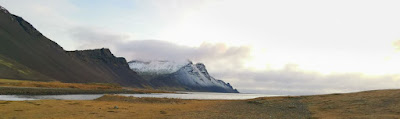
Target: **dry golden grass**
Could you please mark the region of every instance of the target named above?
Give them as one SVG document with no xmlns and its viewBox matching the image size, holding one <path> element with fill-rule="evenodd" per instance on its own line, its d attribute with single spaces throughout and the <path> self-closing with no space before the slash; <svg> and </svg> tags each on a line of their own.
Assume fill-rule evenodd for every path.
<svg viewBox="0 0 400 119">
<path fill-rule="evenodd" d="M 206 110 L 208 106 L 217 103 L 212 101 L 197 101 L 191 100 L 184 103 L 153 103 L 131 102 L 107 101 L 70 101 L 48 100 L 41 100 L 39 101 L 28 101 L 14 102 L 0 101 L 0 119 L 3 118 L 7 119 L 10 118 L 35 119 L 46 118 L 62 118 L 67 119 L 102 118 L 116 119 L 149 118 L 168 118 L 179 117 L 179 115 L 184 115 L 187 113 L 199 111 Z"/>
<path fill-rule="evenodd" d="M 354 93 L 344 94 L 335 94 L 315 96 L 309 96 L 302 98 L 302 103 L 308 104 L 308 108 L 312 114 L 313 118 L 358 118 L 363 119 L 367 118 L 380 119 L 400 119 L 400 90 L 380 90 L 378 91 L 370 91 Z"/>
<path fill-rule="evenodd" d="M 307 96 L 285 97 L 270 97 L 247 100 L 190 100 L 157 98 L 145 98 L 127 97 L 112 95 L 107 95 L 96 100 L 90 101 L 73 101 L 51 100 L 25 101 L 0 101 L 0 119 L 17 118 L 28 118 L 32 119 L 39 118 L 72 118 L 76 119 L 87 118 L 116 118 L 120 119 L 141 118 L 169 118 L 173 119 L 178 118 L 187 119 L 194 118 L 192 119 L 207 118 L 230 119 L 237 118 L 241 119 L 248 118 L 252 119 L 257 118 L 289 119 L 294 118 L 311 118 L 315 119 L 322 118 L 356 118 L 366 119 L 364 118 L 381 119 L 400 118 L 400 90 L 383 90 L 379 91 L 372 91 L 356 93 Z"/>
<path fill-rule="evenodd" d="M 248 101 L 209 100 L 189 100 L 158 98 L 139 98 L 108 95 L 93 101 L 72 101 L 50 100 L 26 101 L 0 101 L 0 118 L 27 118 L 31 119 L 42 118 L 63 118 L 67 119 L 106 118 L 131 119 L 131 118 L 146 119 L 152 118 L 157 119 L 163 118 L 180 119 L 203 119 L 214 118 L 223 119 L 242 118 L 240 119 L 250 118 L 285 117 L 285 113 L 279 113 L 275 110 L 270 110 L 269 107 L 265 107 L 261 105 L 248 103 Z"/>
<path fill-rule="evenodd" d="M 284 110 L 289 110 L 295 108 L 306 106 L 301 114 L 296 111 L 283 112 L 287 114 L 293 114 L 292 117 L 299 117 L 295 115 L 309 113 L 311 118 L 318 119 L 318 118 L 325 119 L 341 119 L 345 118 L 358 119 L 400 119 L 400 90 L 377 90 L 375 91 L 369 91 L 353 93 L 321 95 L 309 96 L 282 97 L 273 97 L 259 98 L 250 100 L 250 102 L 262 105 L 274 105 L 275 109 L 277 109 L 280 107 L 288 107 Z M 294 102 L 289 100 L 298 100 Z"/>
<path fill-rule="evenodd" d="M 53 82 L 28 81 L 16 80 L 4 79 L 0 79 L 0 95 L 11 95 L 15 94 L 22 95 L 46 95 L 69 94 L 98 94 L 131 93 L 174 93 L 172 92 L 165 91 L 150 89 L 140 89 L 124 87 L 114 84 L 109 84 L 91 83 L 87 84 L 77 83 L 65 83 L 53 81 Z"/>
<path fill-rule="evenodd" d="M 51 82 L 47 82 L 31 81 L 16 80 L 4 79 L 0 79 L 0 86 L 15 87 L 31 87 L 50 88 L 66 88 L 85 89 L 85 90 L 92 89 L 122 89 L 122 87 L 115 84 L 90 84 L 72 83 L 64 83 L 55 81 Z"/>
<path fill-rule="evenodd" d="M 171 98 L 156 98 L 144 97 L 146 98 L 138 97 L 130 97 L 115 95 L 105 95 L 95 100 L 100 101 L 115 101 L 122 102 L 139 103 L 173 103 L 171 104 L 183 103 L 188 100 L 177 99 Z"/>
</svg>

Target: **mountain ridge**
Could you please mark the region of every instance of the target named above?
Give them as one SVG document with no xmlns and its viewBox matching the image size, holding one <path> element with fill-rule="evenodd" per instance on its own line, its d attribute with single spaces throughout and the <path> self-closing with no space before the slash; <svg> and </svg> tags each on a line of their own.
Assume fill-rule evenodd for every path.
<svg viewBox="0 0 400 119">
<path fill-rule="evenodd" d="M 81 50 L 71 51 L 67 51 L 67 54 L 84 62 L 88 65 L 92 65 L 92 67 L 93 67 L 100 72 L 111 72 L 112 75 L 111 75 L 110 79 L 116 79 L 121 78 L 125 80 L 118 80 L 115 82 L 123 86 L 145 87 L 140 84 L 144 84 L 149 85 L 146 81 L 142 80 L 138 80 L 141 82 L 134 82 L 134 80 L 130 80 L 131 78 L 134 79 L 141 79 L 141 77 L 135 72 L 131 70 L 130 69 L 128 64 L 125 58 L 121 57 L 116 57 L 112 54 L 110 50 L 106 48 L 103 48 L 99 49 Z M 114 83 L 112 80 L 110 83 Z"/>
<path fill-rule="evenodd" d="M 21 17 L 14 15 L 10 13 L 2 7 L 2 12 L 0 12 L 0 60 L 4 63 L 0 63 L 0 70 L 9 74 L 1 73 L 0 78 L 4 78 L 24 80 L 58 81 L 76 83 L 117 83 L 126 86 L 138 87 L 141 88 L 149 85 L 146 81 L 142 80 L 135 72 L 126 67 L 125 69 L 116 69 L 106 62 L 97 62 L 97 65 L 83 61 L 84 58 L 88 59 L 92 58 L 84 55 L 76 56 L 72 54 L 80 54 L 65 51 L 60 45 L 44 36 L 35 28 Z M 109 59 L 117 58 L 112 55 Z M 16 65 L 5 65 L 7 64 L 18 64 Z M 31 73 L 21 73 L 23 72 L 33 72 Z M 131 75 L 131 77 L 127 77 L 127 75 Z"/>
<path fill-rule="evenodd" d="M 224 81 L 216 79 L 209 74 L 206 67 L 203 63 L 199 63 L 193 64 L 193 62 L 189 60 L 180 64 L 173 61 L 167 61 L 163 60 L 163 61 L 156 60 L 152 61 L 147 61 L 133 60 L 128 62 L 131 69 L 133 70 L 143 77 L 156 87 L 161 88 L 161 89 L 165 87 L 170 88 L 177 90 L 187 90 L 198 91 L 215 92 L 219 92 L 238 93 L 238 91 L 232 87 L 229 83 L 225 83 Z M 153 64 L 161 64 L 158 66 Z M 170 66 L 174 64 L 176 66 Z M 140 67 L 146 67 L 146 69 Z"/>
<path fill-rule="evenodd" d="M 193 91 L 228 92 L 239 92 L 235 89 L 233 89 L 231 85 L 210 76 L 205 68 L 205 64 L 194 64 L 190 61 L 184 61 L 187 62 L 178 66 L 176 63 L 164 65 L 168 67 L 163 73 L 144 76 L 132 70 L 125 58 L 114 56 L 110 50 L 106 48 L 83 50 L 67 51 L 55 42 L 49 39 L 41 33 L 32 25 L 21 17 L 11 14 L 4 8 L 0 6 L 0 21 L 0 78 L 23 80 L 48 81 L 57 81 L 69 83 L 113 83 L 128 87 L 143 88 L 150 88 L 170 90 Z M 153 70 L 159 70 L 146 67 L 142 67 L 142 69 Z M 162 62 L 153 65 L 156 66 Z"/>
</svg>

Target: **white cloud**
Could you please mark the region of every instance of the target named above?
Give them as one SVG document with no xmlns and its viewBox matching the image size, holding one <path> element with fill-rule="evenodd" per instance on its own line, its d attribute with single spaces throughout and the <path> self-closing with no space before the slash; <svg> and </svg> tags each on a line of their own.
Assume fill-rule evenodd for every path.
<svg viewBox="0 0 400 119">
<path fill-rule="evenodd" d="M 359 73 L 349 73 L 327 74 L 321 74 L 317 72 L 304 71 L 288 65 L 287 68 L 279 70 L 251 71 L 243 70 L 239 72 L 224 72 L 216 73 L 216 76 L 220 78 L 225 80 L 229 79 L 232 84 L 241 91 L 247 93 L 264 93 L 274 95 L 305 95 L 318 94 L 339 93 L 343 93 L 361 91 L 367 90 L 386 89 L 392 89 L 400 87 L 400 74 L 388 75 L 370 75 Z"/>
<path fill-rule="evenodd" d="M 148 59 L 171 60 L 185 60 L 189 59 L 198 62 L 202 62 L 208 64 L 209 69 L 213 69 L 210 71 L 225 70 L 244 69 L 243 65 L 248 59 L 252 59 L 250 54 L 252 49 L 250 46 L 236 46 L 238 47 L 228 46 L 223 43 L 209 44 L 211 43 L 204 43 L 197 47 L 185 46 L 169 42 L 158 40 L 132 40 L 133 35 L 129 34 L 124 34 L 112 32 L 104 29 L 94 28 L 88 28 L 78 27 L 70 30 L 70 37 L 75 41 L 80 43 L 79 49 L 92 49 L 105 47 L 109 48 L 118 56 L 125 56 L 128 60 L 139 59 Z"/>
</svg>

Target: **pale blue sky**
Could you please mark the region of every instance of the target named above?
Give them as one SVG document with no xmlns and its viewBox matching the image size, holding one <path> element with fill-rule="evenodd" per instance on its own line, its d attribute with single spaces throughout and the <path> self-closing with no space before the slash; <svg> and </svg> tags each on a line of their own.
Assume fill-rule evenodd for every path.
<svg viewBox="0 0 400 119">
<path fill-rule="evenodd" d="M 87 25 L 95 26 L 99 27 L 112 28 L 112 30 L 117 30 L 121 32 L 127 32 L 136 33 L 139 35 L 144 35 L 148 33 L 148 32 L 157 31 L 164 25 L 162 19 L 157 11 L 151 8 L 154 7 L 150 2 L 145 2 L 141 0 L 136 1 L 122 0 L 99 0 L 95 2 L 88 0 L 90 1 L 75 0 L 71 0 L 71 4 L 75 5 L 79 10 L 70 15 L 69 17 L 74 19 Z M 147 35 L 143 37 L 148 37 Z"/>
</svg>

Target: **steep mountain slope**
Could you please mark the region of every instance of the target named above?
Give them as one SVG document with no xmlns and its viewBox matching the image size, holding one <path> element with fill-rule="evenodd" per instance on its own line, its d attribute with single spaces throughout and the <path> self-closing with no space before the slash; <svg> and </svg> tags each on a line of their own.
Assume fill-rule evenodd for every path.
<svg viewBox="0 0 400 119">
<path fill-rule="evenodd" d="M 136 79 L 141 79 L 141 77 L 135 72 L 131 70 L 130 69 L 128 64 L 125 58 L 120 57 L 116 57 L 112 54 L 110 50 L 102 48 L 102 49 L 91 50 L 75 51 L 68 51 L 67 54 L 77 59 L 79 59 L 91 67 L 93 67 L 96 72 L 105 72 L 110 74 L 104 76 L 110 76 L 106 78 L 113 79 L 121 79 L 113 81 L 111 82 L 120 84 L 124 86 L 128 86 L 143 87 L 142 84 L 146 84 L 147 86 L 147 82 L 143 80 L 133 80 Z"/>
<path fill-rule="evenodd" d="M 143 80 L 133 71 L 129 69 L 126 63 L 124 63 L 123 59 L 114 57 L 109 50 L 77 51 L 73 52 L 66 52 L 61 46 L 45 37 L 30 24 L 20 17 L 9 13 L 6 9 L 0 6 L 0 72 L 0 78 L 6 78 L 26 80 L 56 80 L 66 82 L 86 83 L 90 82 L 107 83 L 118 83 L 127 86 L 131 86 L 142 87 L 148 84 Z"/>
<path fill-rule="evenodd" d="M 232 87 L 229 83 L 227 85 L 225 82 L 216 79 L 210 76 L 204 64 L 200 63 L 194 64 L 190 61 L 183 62 L 179 63 L 180 62 L 166 61 L 145 61 L 135 60 L 129 62 L 130 68 L 146 79 L 155 87 L 160 89 L 181 90 L 199 91 L 218 92 L 222 92 L 237 93 L 238 91 Z"/>
<path fill-rule="evenodd" d="M 1 78 L 10 79 L 15 79 L 30 80 L 43 81 L 50 80 L 52 79 L 48 77 L 29 68 L 16 62 L 15 61 L 2 56 L 1 54 L 0 57 L 0 74 Z"/>
</svg>

